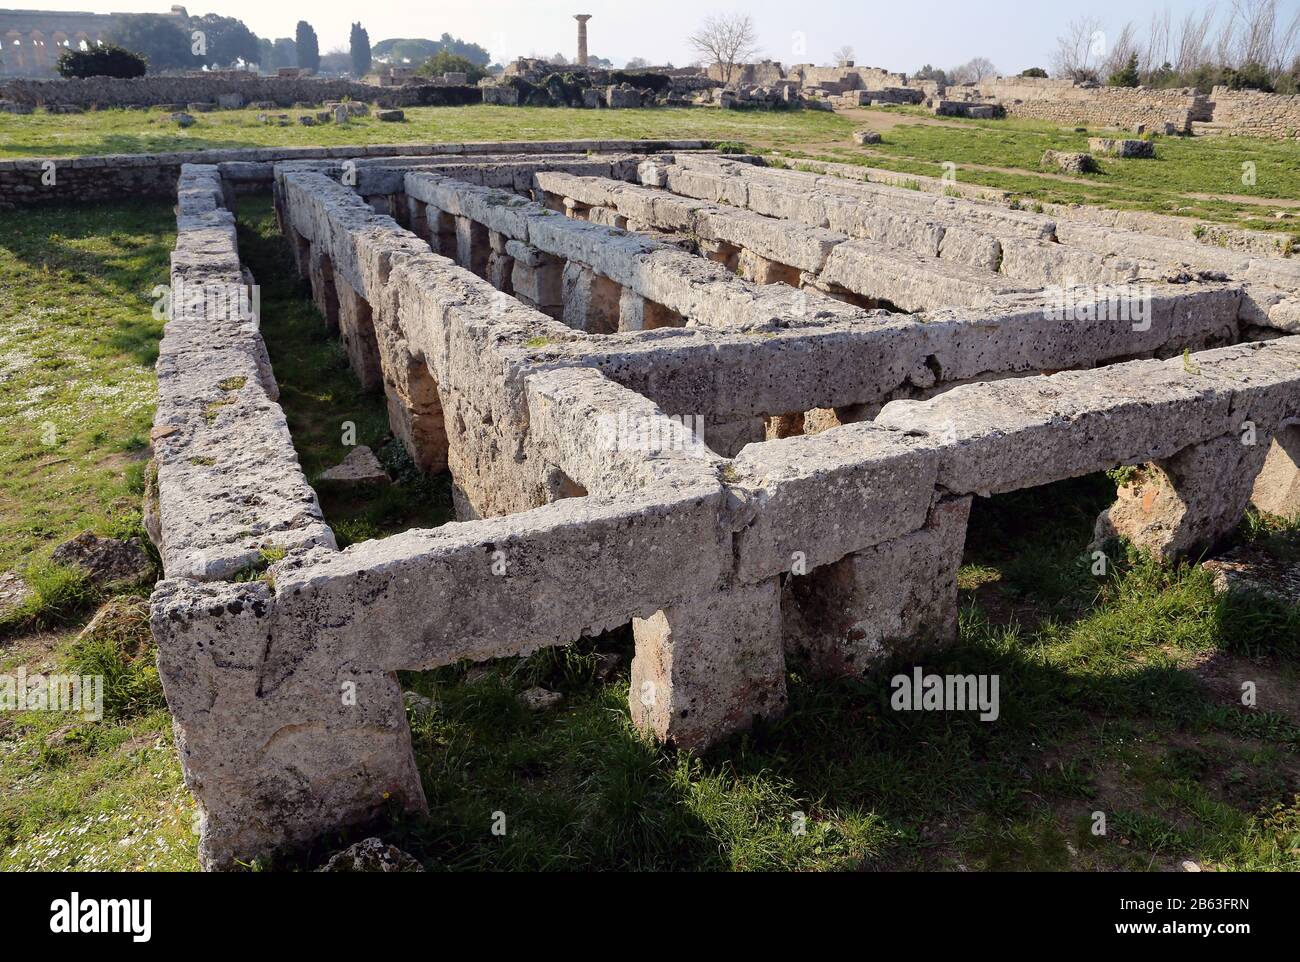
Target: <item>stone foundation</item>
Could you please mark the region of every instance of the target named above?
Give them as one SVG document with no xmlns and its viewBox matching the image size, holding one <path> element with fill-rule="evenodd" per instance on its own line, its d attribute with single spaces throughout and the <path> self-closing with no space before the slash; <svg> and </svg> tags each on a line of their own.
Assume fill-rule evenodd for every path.
<svg viewBox="0 0 1300 962">
<path fill-rule="evenodd" d="M 1300 341 L 1280 326 L 1251 341 L 1300 288 L 1287 262 L 1145 235 L 1118 238 L 995 206 L 647 148 L 643 153 L 397 161 L 349 170 L 336 161 L 273 165 L 280 227 L 364 385 L 385 393 L 393 431 L 425 471 L 449 470 L 461 522 L 338 548 L 295 461 L 257 328 L 199 302 L 168 325 L 159 364 L 159 524 L 165 573 L 151 603 L 161 671 L 189 785 L 204 812 L 203 863 L 219 869 L 391 811 L 421 812 L 425 806 L 392 673 L 529 653 L 632 623 L 636 644 L 628 712 L 643 731 L 682 748 L 702 749 L 784 710 L 787 652 L 823 675 L 852 674 L 956 639 L 956 578 L 972 499 L 1127 465 L 1141 465 L 1142 488 L 1123 492 L 1105 523 L 1161 558 L 1200 550 L 1232 529 L 1249 502 L 1286 506 L 1300 487 L 1292 450 L 1300 403 Z M 185 167 L 179 193 L 176 275 L 244 285 L 220 167 Z M 235 580 L 267 545 L 288 551 L 262 581 Z M 1118 279 L 1144 288 L 1142 317 L 1117 315 Z M 1067 298 L 1043 285 L 1074 270 L 1090 284 Z M 916 315 L 861 306 L 846 299 L 893 300 L 914 304 Z M 1163 280 L 1172 262 L 1185 267 L 1184 284 Z"/>
</svg>

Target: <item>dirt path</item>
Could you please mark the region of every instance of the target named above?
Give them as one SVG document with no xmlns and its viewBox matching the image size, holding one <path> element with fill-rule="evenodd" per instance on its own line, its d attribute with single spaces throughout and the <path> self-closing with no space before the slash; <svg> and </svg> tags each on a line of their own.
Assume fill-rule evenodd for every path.
<svg viewBox="0 0 1300 962">
<path fill-rule="evenodd" d="M 911 125 L 957 127 L 965 126 L 946 118 L 897 113 L 885 110 L 858 108 L 847 108 L 835 112 L 867 128 L 879 131 L 887 131 L 901 125 Z"/>
</svg>

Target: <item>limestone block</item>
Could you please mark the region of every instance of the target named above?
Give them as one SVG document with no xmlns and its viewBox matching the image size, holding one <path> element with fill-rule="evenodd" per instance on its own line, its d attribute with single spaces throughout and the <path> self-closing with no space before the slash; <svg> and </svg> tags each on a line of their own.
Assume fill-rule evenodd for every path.
<svg viewBox="0 0 1300 962">
<path fill-rule="evenodd" d="M 1089 151 L 1103 155 L 1124 158 L 1151 158 L 1155 156 L 1155 146 L 1154 141 L 1139 139 L 1089 138 Z"/>
<path fill-rule="evenodd" d="M 335 286 L 338 298 L 338 316 L 339 334 L 351 366 L 364 392 L 377 391 L 382 387 L 383 379 L 379 349 L 369 303 L 359 296 L 347 281 L 340 277 L 335 279 Z"/>
<path fill-rule="evenodd" d="M 619 327 L 621 288 L 618 284 L 598 274 L 590 268 L 575 262 L 570 262 L 563 268 L 562 281 L 563 321 L 571 327 L 592 333 L 603 334 L 616 333 Z"/>
<path fill-rule="evenodd" d="M 457 251 L 455 262 L 480 277 L 485 277 L 487 272 L 487 263 L 491 250 L 488 238 L 488 227 L 465 216 L 457 216 L 456 221 Z"/>
<path fill-rule="evenodd" d="M 650 301 L 630 289 L 622 288 L 619 303 L 619 321 L 618 330 L 622 332 L 648 330 L 663 327 L 682 327 L 685 322 L 681 315 L 663 306 Z"/>
<path fill-rule="evenodd" d="M 1203 443 L 1192 445 L 1168 459 L 1140 468 L 1137 480 L 1120 488 L 1117 502 L 1099 517 L 1093 537 L 1098 543 L 1112 537 L 1124 537 L 1139 548 L 1166 561 L 1212 547 L 1233 531 L 1242 518 L 1269 448 L 1262 444 L 1248 445 L 1235 433 Z"/>
<path fill-rule="evenodd" d="M 902 310 L 912 312 L 952 305 L 978 305 L 990 303 L 996 295 L 1018 290 L 1014 282 L 990 272 L 982 272 L 964 265 L 898 251 L 868 240 L 853 240 L 840 245 L 833 250 L 819 280 L 869 298 L 885 300 Z"/>
<path fill-rule="evenodd" d="M 737 579 L 751 583 L 802 565 L 807 570 L 835 561 L 850 553 L 921 528 L 929 509 L 939 460 L 935 452 L 906 434 L 863 422 L 812 436 L 798 436 L 748 446 L 737 455 L 729 484 L 740 500 L 735 513 L 735 570 Z"/>
<path fill-rule="evenodd" d="M 943 499 L 934 505 L 922 529 L 859 551 L 840 560 L 786 580 L 781 601 L 786 652 L 806 659 L 814 672 L 822 676 L 857 675 L 879 662 L 952 643 L 957 638 L 957 573 L 962 560 L 971 497 Z"/>
<path fill-rule="evenodd" d="M 760 285 L 777 284 L 785 284 L 792 287 L 800 287 L 800 269 L 764 257 L 752 250 L 746 249 L 741 251 L 738 261 L 738 273 L 745 279 Z"/>
<path fill-rule="evenodd" d="M 777 579 L 771 578 L 759 584 L 730 586 L 660 611 L 649 618 L 633 620 L 636 651 L 632 666 L 629 702 L 635 725 L 678 748 L 702 749 L 750 726 L 756 717 L 779 718 L 786 706 L 785 664 L 781 643 L 780 587 Z"/>
<path fill-rule="evenodd" d="M 479 660 L 532 652 L 549 645 L 563 645 L 626 624 L 630 616 L 649 618 L 658 610 L 698 596 L 703 588 L 716 584 L 730 565 L 730 545 L 718 520 L 724 494 L 716 483 L 709 489 L 639 491 L 616 500 L 573 496 L 513 515 L 406 532 L 329 553 L 318 552 L 291 558 L 273 567 L 280 616 L 292 625 L 310 625 L 316 645 L 332 648 L 336 660 L 361 659 L 387 670 L 422 670 L 466 659 Z M 683 543 L 693 546 L 689 555 L 681 553 Z"/>
<path fill-rule="evenodd" d="M 1067 371 L 1047 377 L 1026 377 L 960 386 L 927 401 L 892 401 L 884 406 L 875 423 L 927 438 L 942 447 L 937 483 L 954 493 L 1002 493 L 1123 465 L 1170 458 L 1186 447 L 1240 431 L 1245 421 L 1253 421 L 1266 436 L 1295 405 L 1295 387 L 1300 384 L 1300 339 L 1287 338 L 1269 342 L 1237 345 L 1164 361 L 1135 361 L 1087 371 Z"/>
<path fill-rule="evenodd" d="M 1287 424 L 1276 433 L 1264 464 L 1252 492 L 1251 501 L 1260 510 L 1292 520 L 1300 515 L 1300 425 Z"/>
<path fill-rule="evenodd" d="M 1094 159 L 1089 153 L 1048 150 L 1043 155 L 1040 162 L 1040 166 L 1056 168 L 1064 172 L 1079 175 L 1094 172 L 1098 169 Z"/>
<path fill-rule="evenodd" d="M 558 317 L 562 311 L 564 302 L 563 289 L 563 261 L 534 250 L 522 250 L 524 257 L 514 256 L 511 281 L 515 296 L 544 312 Z M 512 245 L 511 252 L 521 251 Z"/>
<path fill-rule="evenodd" d="M 411 748 L 409 728 L 395 675 L 334 654 L 278 620 L 275 600 L 264 583 L 198 585 L 181 581 L 163 581 L 151 600 L 151 623 L 158 650 L 159 673 L 173 718 L 186 783 L 199 803 L 201 815 L 200 861 L 209 869 L 229 869 L 283 847 L 304 843 L 344 826 L 366 822 L 384 813 L 424 812 L 427 808 Z M 272 671 L 272 657 L 295 662 L 289 672 Z"/>
</svg>

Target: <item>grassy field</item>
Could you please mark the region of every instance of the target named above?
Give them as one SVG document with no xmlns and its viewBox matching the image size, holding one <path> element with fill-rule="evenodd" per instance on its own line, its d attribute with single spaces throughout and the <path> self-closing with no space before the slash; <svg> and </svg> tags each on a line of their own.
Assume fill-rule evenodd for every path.
<svg viewBox="0 0 1300 962">
<path fill-rule="evenodd" d="M 772 146 L 790 146 L 810 139 L 846 139 L 853 128 L 849 120 L 827 112 L 754 112 L 675 108 L 607 111 L 478 105 L 467 107 L 405 107 L 405 122 L 380 122 L 372 116 L 356 118 L 345 126 L 330 123 L 306 128 L 295 121 L 303 110 L 282 111 L 296 122 L 284 127 L 259 122 L 256 110 L 220 111 L 195 114 L 196 124 L 183 131 L 162 112 L 110 110 L 73 115 L 52 115 L 39 112 L 27 115 L 0 114 L 0 158 L 65 156 L 111 153 L 137 153 L 235 147 L 458 142 L 492 140 L 611 139 L 632 138 L 700 138 L 761 141 Z"/>
<path fill-rule="evenodd" d="M 79 640 L 78 632 L 101 601 L 75 574 L 48 564 L 51 548 L 85 529 L 120 537 L 144 535 L 139 508 L 155 397 L 154 363 L 163 321 L 153 318 L 153 286 L 166 283 L 175 225 L 169 202 L 46 208 L 0 215 L 0 453 L 7 467 L 0 480 L 0 572 L 16 568 L 35 588 L 30 605 L 0 623 L 0 672 L 71 670 L 106 676 L 107 720 L 89 723 L 60 713 L 0 713 L 0 869 L 194 869 L 193 802 L 184 790 L 148 639 L 147 608 L 140 597 L 115 599 L 117 614 L 99 630 Z"/>
<path fill-rule="evenodd" d="M 1293 234 L 1299 230 L 1300 169 L 1294 144 L 1246 138 L 1157 138 L 1157 160 L 1102 160 L 1099 173 L 1069 178 L 1040 168 L 1044 150 L 1083 150 L 1089 134 L 1040 122 L 1019 120 L 975 121 L 947 118 L 939 122 L 918 108 L 888 108 L 839 113 L 819 111 L 730 111 L 685 108 L 605 111 L 485 106 L 407 109 L 404 123 L 387 123 L 365 116 L 345 126 L 268 125 L 257 120 L 258 110 L 222 111 L 197 114 L 195 126 L 183 131 L 158 111 L 109 110 L 75 115 L 0 115 L 0 158 L 154 152 L 210 148 L 588 138 L 700 138 L 745 143 L 757 150 L 870 165 L 907 173 L 940 176 L 947 161 L 957 165 L 958 180 L 1011 190 L 1029 201 L 1091 204 L 1188 216 Z M 853 146 L 850 133 L 862 125 L 881 128 L 884 142 L 867 148 Z M 1243 164 L 1254 164 L 1254 184 L 1243 183 Z M 285 111 L 293 119 L 303 111 Z"/>
<path fill-rule="evenodd" d="M 566 868 L 872 870 L 907 868 L 1171 869 L 1188 860 L 1220 870 L 1300 869 L 1300 615 L 1266 602 L 1231 602 L 1214 594 L 1208 574 L 1196 566 L 1163 569 L 1117 549 L 1107 578 L 1093 578 L 1083 555 L 1096 513 L 1114 496 L 1114 481 L 1099 476 L 977 503 L 961 575 L 960 644 L 924 662 L 926 671 L 998 674 L 1003 713 L 993 724 L 964 713 L 897 713 L 888 706 L 890 668 L 860 680 L 819 683 L 791 664 L 789 713 L 700 757 L 666 752 L 636 734 L 625 711 L 631 638 L 626 629 L 537 656 L 403 677 L 433 705 L 410 711 L 414 743 L 433 817 L 385 833 L 435 869 Z M 20 469 L 6 478 L 0 510 L 5 567 L 39 571 L 51 545 L 87 526 L 109 534 L 138 531 L 139 456 L 151 414 L 153 353 L 160 323 L 150 316 L 150 290 L 164 273 L 172 226 L 168 204 L 142 203 L 0 215 L 0 303 L 7 455 Z M 0 716 L 0 869 L 194 869 L 193 803 L 183 787 L 138 597 L 114 599 L 114 617 L 86 638 L 75 634 L 98 600 L 65 581 L 36 621 L 13 626 L 0 645 L 0 671 L 68 666 L 109 676 L 112 696 L 105 721 L 82 724 L 50 712 Z M 343 456 L 338 427 L 347 419 L 384 455 L 403 482 L 381 495 L 323 498 L 327 518 L 348 541 L 447 518 L 446 478 L 425 480 L 406 472 L 387 435 L 380 399 L 361 394 L 291 268 L 264 196 L 240 200 L 240 252 L 263 286 L 264 330 L 301 460 L 310 476 Z M 1300 533 L 1274 519 L 1250 518 L 1238 534 L 1285 558 L 1300 554 Z M 536 714 L 521 707 L 518 694 L 539 683 L 564 695 L 558 708 Z M 1241 706 L 1240 683 L 1257 683 L 1259 707 Z M 57 427 L 52 447 L 38 437 L 43 418 Z M 492 835 L 493 812 L 505 812 L 507 835 Z M 1107 835 L 1093 835 L 1094 812 L 1106 814 Z M 797 812 L 806 816 L 806 834 L 793 832 Z"/>
<path fill-rule="evenodd" d="M 926 123 L 920 114 L 896 111 L 900 123 L 883 131 L 881 143 L 867 147 L 822 145 L 796 153 L 936 177 L 944 175 L 946 163 L 956 164 L 958 181 L 1006 189 L 1038 202 L 1091 204 L 1236 223 L 1256 229 L 1297 231 L 1295 201 L 1300 198 L 1300 164 L 1295 143 L 1235 137 L 1156 137 L 1156 159 L 1111 159 L 1098 156 L 1099 171 L 1082 176 L 1066 176 L 1044 170 L 1039 163 L 1046 150 L 1087 152 L 1089 136 L 1116 135 L 1097 130 L 1083 132 L 1035 121 L 1014 120 Z M 1248 172 L 1253 173 L 1253 184 L 1242 181 Z"/>
</svg>

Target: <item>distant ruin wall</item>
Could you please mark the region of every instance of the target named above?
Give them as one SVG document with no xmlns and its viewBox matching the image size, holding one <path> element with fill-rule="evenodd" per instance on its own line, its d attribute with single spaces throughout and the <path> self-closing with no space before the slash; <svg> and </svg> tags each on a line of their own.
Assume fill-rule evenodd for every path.
<svg viewBox="0 0 1300 962">
<path fill-rule="evenodd" d="M 1220 86 L 1214 88 L 1210 98 L 1213 103 L 1213 121 L 1225 133 L 1239 135 L 1274 138 L 1300 138 L 1300 96 L 1287 96 L 1251 91 L 1235 91 Z"/>
<path fill-rule="evenodd" d="M 782 65 L 774 61 L 763 61 L 758 63 L 737 64 L 733 67 L 730 81 L 731 85 L 747 84 L 761 86 L 770 86 L 786 78 Z M 707 75 L 709 79 L 720 82 L 724 80 L 726 69 L 723 65 L 716 63 L 707 68 Z"/>
<path fill-rule="evenodd" d="M 479 87 L 431 85 L 379 86 L 349 81 L 248 75 L 247 77 L 155 76 L 127 79 L 97 77 L 88 79 L 52 80 L 13 79 L 0 84 L 0 98 L 26 106 L 65 104 L 84 108 L 97 107 L 154 106 L 173 103 L 216 102 L 219 96 L 241 95 L 245 104 L 257 102 L 275 102 L 278 106 L 287 108 L 298 102 L 316 103 L 347 98 L 392 107 L 458 105 L 482 101 Z"/>
<path fill-rule="evenodd" d="M 233 148 L 146 154 L 0 160 L 0 210 L 50 202 L 78 202 L 174 195 L 182 166 L 189 164 L 241 164 L 245 168 L 238 180 L 245 185 L 270 185 L 272 162 L 338 158 L 362 161 L 370 158 L 451 156 L 518 153 L 535 154 L 634 151 L 693 150 L 713 148 L 714 143 L 702 140 L 579 140 L 567 141 L 500 142 L 290 147 Z"/>
<path fill-rule="evenodd" d="M 847 90 L 856 89 L 879 90 L 891 87 L 901 87 L 909 85 L 905 74 L 891 72 L 882 68 L 854 66 L 823 67 L 811 64 L 800 64 L 792 67 L 789 72 L 789 77 L 799 77 L 805 86 L 840 86 Z"/>
<path fill-rule="evenodd" d="M 1192 122 L 1203 110 L 1204 98 L 1191 89 L 1153 90 L 1142 88 L 1101 87 L 1079 86 L 1069 81 L 1018 77 L 997 79 L 979 84 L 978 92 L 1003 104 L 1009 116 L 1061 123 L 1094 126 L 1112 125 L 1130 129 L 1143 125 L 1150 129 L 1157 129 L 1171 123 L 1177 132 L 1190 132 Z"/>
</svg>

